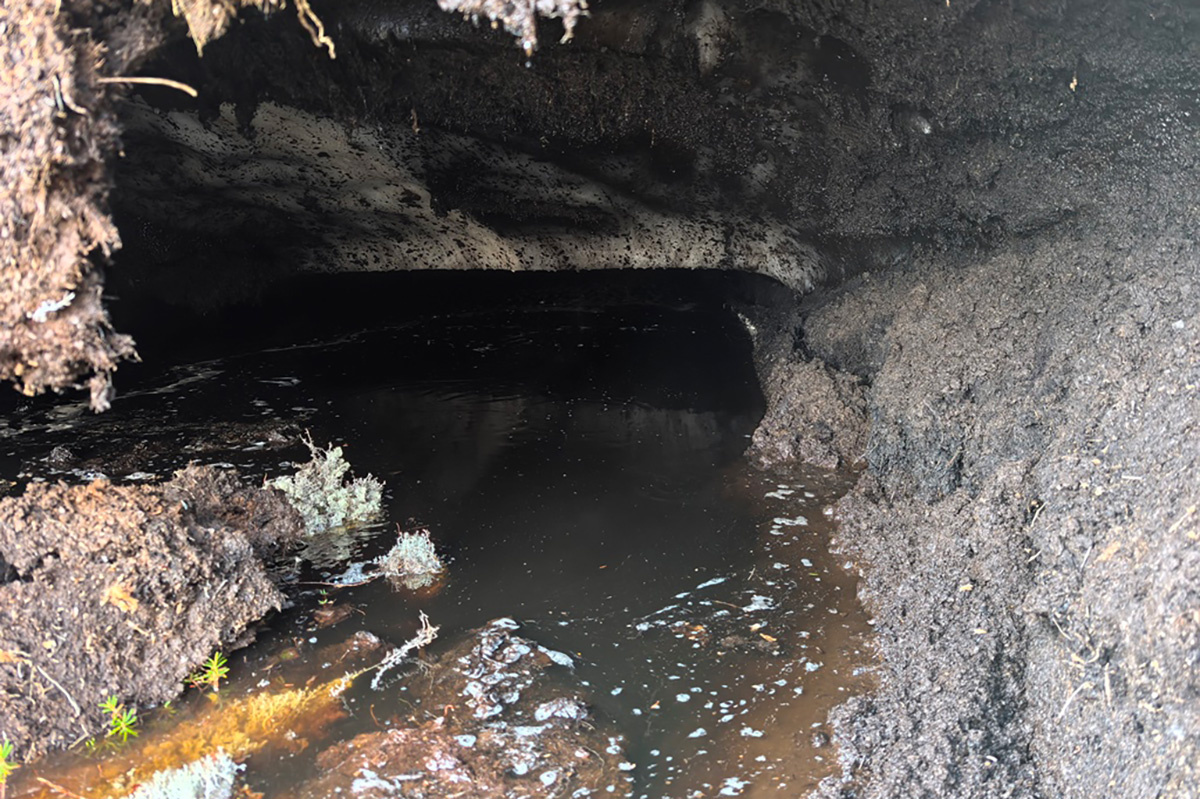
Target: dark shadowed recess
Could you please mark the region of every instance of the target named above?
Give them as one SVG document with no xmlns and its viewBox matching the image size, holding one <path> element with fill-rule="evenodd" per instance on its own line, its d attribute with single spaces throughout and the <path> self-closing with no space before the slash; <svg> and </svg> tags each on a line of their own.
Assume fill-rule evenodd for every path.
<svg viewBox="0 0 1200 799">
<path fill-rule="evenodd" d="M 774 280 L 740 272 L 655 269 L 594 272 L 547 272 L 441 271 L 300 275 L 279 279 L 268 292 L 244 295 L 215 307 L 151 302 L 115 273 L 110 283 L 112 313 L 117 324 L 142 339 L 143 364 L 126 364 L 121 374 L 131 376 L 155 364 L 176 363 L 275 346 L 285 346 L 387 325 L 438 318 L 489 319 L 526 319 L 535 326 L 539 317 L 568 319 L 583 325 L 594 315 L 608 311 L 634 313 L 638 311 L 687 312 L 710 318 L 717 327 L 732 327 L 745 340 L 734 310 L 748 305 L 779 306 L 793 294 Z M 746 339 L 743 366 L 752 368 Z"/>
</svg>

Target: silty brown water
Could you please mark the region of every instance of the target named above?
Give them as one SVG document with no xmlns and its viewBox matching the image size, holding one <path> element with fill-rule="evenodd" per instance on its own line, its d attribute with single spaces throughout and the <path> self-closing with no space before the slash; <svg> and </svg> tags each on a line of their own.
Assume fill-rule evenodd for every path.
<svg viewBox="0 0 1200 799">
<path fill-rule="evenodd" d="M 522 636 L 568 656 L 597 720 L 620 733 L 630 783 L 613 787 L 643 797 L 798 795 L 833 769 L 821 726 L 829 707 L 864 684 L 866 622 L 854 599 L 854 581 L 826 551 L 831 524 L 822 511 L 845 489 L 849 476 L 806 471 L 768 476 L 750 469 L 740 457 L 761 410 L 747 342 L 733 315 L 704 307 L 512 311 L 422 318 L 391 326 L 208 359 L 145 375 L 108 414 L 95 418 L 71 402 L 10 413 L 1 450 L 16 481 L 102 473 L 119 480 L 160 478 L 197 456 L 263 475 L 279 474 L 305 455 L 294 437 L 302 427 L 318 441 L 343 443 L 357 472 L 372 472 L 387 482 L 387 522 L 310 547 L 304 583 L 332 582 L 350 566 L 380 555 L 394 540 L 394 523 L 427 527 L 450 568 L 440 592 L 398 593 L 383 580 L 340 590 L 298 584 L 296 606 L 273 619 L 256 646 L 234 658 L 230 697 L 263 690 L 266 664 L 316 651 L 364 628 L 395 644 L 412 636 L 419 610 L 440 626 L 442 642 L 502 616 L 519 620 Z M 346 694 L 349 717 L 312 744 L 313 750 L 367 730 L 404 709 L 411 674 L 373 691 L 362 681 Z M 292 753 L 250 756 L 243 779 L 254 789 L 278 796 L 319 774 L 310 756 Z M 313 620 L 322 603 L 354 608 L 344 621 L 323 629 Z M 194 698 L 184 700 L 174 719 L 152 722 L 148 737 L 195 713 Z M 329 665 L 311 661 L 304 666 L 317 678 Z"/>
</svg>

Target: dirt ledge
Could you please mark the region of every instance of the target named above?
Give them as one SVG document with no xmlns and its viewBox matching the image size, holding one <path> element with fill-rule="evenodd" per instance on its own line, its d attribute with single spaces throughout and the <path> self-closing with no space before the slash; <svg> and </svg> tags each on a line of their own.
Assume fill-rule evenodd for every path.
<svg viewBox="0 0 1200 799">
<path fill-rule="evenodd" d="M 264 567 L 264 558 L 298 539 L 303 529 L 299 515 L 276 490 L 245 487 L 235 475 L 208 467 L 190 467 L 162 485 L 116 486 L 102 480 L 86 485 L 32 484 L 22 496 L 0 500 L 0 564 L 6 580 L 0 586 L 0 727 L 23 759 L 31 760 L 48 751 L 103 733 L 102 700 L 113 695 L 135 707 L 160 703 L 177 695 L 188 674 L 215 649 L 227 649 L 243 640 L 248 626 L 282 604 L 283 597 Z"/>
</svg>

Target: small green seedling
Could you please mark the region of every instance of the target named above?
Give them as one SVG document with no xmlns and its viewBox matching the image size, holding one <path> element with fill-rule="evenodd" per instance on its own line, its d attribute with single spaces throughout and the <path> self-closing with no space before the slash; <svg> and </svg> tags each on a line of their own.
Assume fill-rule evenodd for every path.
<svg viewBox="0 0 1200 799">
<path fill-rule="evenodd" d="M 14 746 L 5 735 L 3 743 L 0 743 L 0 786 L 6 785 L 8 779 L 19 766 L 13 759 Z"/>
<path fill-rule="evenodd" d="M 110 717 L 114 716 L 119 712 L 121 705 L 115 695 L 109 697 L 100 704 L 100 708 Z"/>
<path fill-rule="evenodd" d="M 210 686 L 214 693 L 219 690 L 220 681 L 226 678 L 229 672 L 227 657 L 218 651 L 205 661 L 201 669 L 189 678 L 189 682 L 195 687 Z"/>
<path fill-rule="evenodd" d="M 119 736 L 123 744 L 131 737 L 136 737 L 138 733 L 136 727 L 138 721 L 136 708 L 124 708 L 119 712 L 111 717 L 107 736 Z"/>
<path fill-rule="evenodd" d="M 117 700 L 116 696 L 110 696 L 100 704 L 101 709 L 109 715 L 108 726 L 106 737 L 120 737 L 122 744 L 132 737 L 137 737 L 138 733 L 136 726 L 138 722 L 137 712 L 135 708 L 127 708 Z"/>
</svg>

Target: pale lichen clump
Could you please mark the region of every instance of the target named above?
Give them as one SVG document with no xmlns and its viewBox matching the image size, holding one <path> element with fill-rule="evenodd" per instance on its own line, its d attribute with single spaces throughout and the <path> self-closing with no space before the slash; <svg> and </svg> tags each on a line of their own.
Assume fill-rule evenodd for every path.
<svg viewBox="0 0 1200 799">
<path fill-rule="evenodd" d="M 413 532 L 398 532 L 397 542 L 387 553 L 376 560 L 380 572 L 403 587 L 412 590 L 422 589 L 432 585 L 445 568 L 444 564 L 431 540 L 429 530 L 419 529 Z"/>
<path fill-rule="evenodd" d="M 230 757 L 222 751 L 179 767 L 158 772 L 128 795 L 127 799 L 230 799 L 234 793 L 234 782 L 240 766 Z"/>
<path fill-rule="evenodd" d="M 341 447 L 320 448 L 309 439 L 305 439 L 313 458 L 291 475 L 285 475 L 268 481 L 267 485 L 282 492 L 290 503 L 302 516 L 308 536 L 369 521 L 379 516 L 382 509 L 382 482 L 370 476 L 346 480 L 350 467 L 344 458 Z"/>
</svg>

